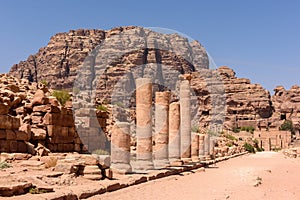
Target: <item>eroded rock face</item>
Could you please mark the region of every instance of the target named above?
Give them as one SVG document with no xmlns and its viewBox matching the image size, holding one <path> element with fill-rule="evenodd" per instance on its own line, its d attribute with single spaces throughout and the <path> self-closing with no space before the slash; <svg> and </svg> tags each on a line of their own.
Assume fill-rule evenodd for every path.
<svg viewBox="0 0 300 200">
<path fill-rule="evenodd" d="M 51 88 L 72 88 L 79 67 L 87 57 L 86 63 L 90 65 L 90 70 L 86 69 L 88 74 L 93 73 L 99 75 L 94 67 L 99 65 L 102 61 L 112 57 L 116 50 L 125 52 L 127 47 L 123 45 L 133 46 L 138 49 L 114 59 L 102 77 L 103 81 L 98 84 L 97 89 L 100 97 L 110 98 L 105 94 L 109 94 L 117 80 L 132 68 L 142 65 L 152 63 L 158 63 L 161 65 L 156 65 L 147 69 L 137 70 L 136 74 L 130 74 L 136 77 L 142 74 L 153 73 L 153 70 L 162 71 L 162 65 L 170 66 L 181 73 L 188 73 L 195 70 L 193 64 L 207 68 L 208 64 L 208 58 L 204 49 L 199 43 L 195 41 L 190 43 L 187 39 L 182 37 L 177 34 L 173 34 L 166 37 L 162 34 L 138 27 L 128 26 L 130 27 L 119 27 L 108 31 L 100 30 L 72 30 L 67 33 L 58 33 L 51 38 L 47 46 L 41 48 L 37 54 L 29 56 L 27 60 L 14 65 L 8 74 L 21 79 L 23 78 L 33 82 L 47 81 Z M 101 46 L 101 53 L 94 51 L 95 55 L 87 56 L 99 43 Z M 122 33 L 123 40 L 116 39 L 115 35 Z M 178 51 L 180 55 L 170 52 L 164 50 Z M 171 73 L 170 77 L 160 77 L 166 79 L 173 78 Z M 111 39 L 101 44 L 107 37 Z M 161 45 L 155 42 L 162 40 Z M 182 57 L 188 58 L 188 61 Z"/>
<path fill-rule="evenodd" d="M 234 71 L 228 67 L 224 66 L 217 69 L 218 75 L 214 76 L 210 79 L 197 72 L 192 74 L 191 84 L 194 91 L 198 98 L 200 105 L 198 113 L 202 126 L 207 126 L 211 119 L 212 104 L 214 106 L 217 112 L 223 112 L 225 107 L 225 120 L 224 127 L 228 129 L 235 127 L 251 126 L 256 127 L 258 121 L 262 119 L 267 119 L 272 116 L 273 110 L 269 91 L 265 90 L 260 84 L 251 84 L 250 80 L 245 78 L 237 78 Z M 212 91 L 210 91 L 208 85 L 213 82 L 216 85 Z M 212 99 L 214 94 L 219 96 L 213 102 Z M 225 92 L 222 96 L 222 90 Z M 225 102 L 222 98 L 226 98 Z M 226 101 L 226 105 L 222 105 L 225 103 Z"/>
<path fill-rule="evenodd" d="M 290 120 L 292 120 L 294 126 L 298 131 L 300 128 L 300 114 L 299 116 L 300 110 L 300 88 L 298 85 L 294 85 L 288 90 L 286 90 L 283 86 L 279 86 L 274 89 L 274 95 L 272 96 L 272 100 L 275 111 L 274 116 L 278 121 L 284 121 L 285 119 Z"/>
<path fill-rule="evenodd" d="M 20 79 L 26 79 L 33 82 L 47 81 L 52 88 L 71 88 L 76 74 L 76 69 L 83 61 L 89 52 L 105 38 L 105 31 L 99 30 L 85 30 L 81 29 L 76 31 L 72 30 L 67 33 L 58 33 L 51 38 L 47 46 L 43 47 L 34 55 L 30 55 L 26 61 L 22 61 L 18 64 L 13 65 L 9 73 L 11 75 Z"/>
</svg>

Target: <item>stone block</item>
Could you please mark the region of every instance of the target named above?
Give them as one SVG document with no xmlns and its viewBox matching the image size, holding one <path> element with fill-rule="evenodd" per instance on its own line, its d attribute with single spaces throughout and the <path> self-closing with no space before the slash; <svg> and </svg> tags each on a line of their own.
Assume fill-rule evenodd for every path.
<svg viewBox="0 0 300 200">
<path fill-rule="evenodd" d="M 68 130 L 68 136 L 74 137 L 76 133 L 76 128 L 74 127 L 69 127 Z"/>
<path fill-rule="evenodd" d="M 11 130 L 6 130 L 6 139 L 9 140 L 16 140 L 17 136 L 16 138 L 16 134 L 15 131 Z"/>
<path fill-rule="evenodd" d="M 31 116 L 32 123 L 35 124 L 41 124 L 43 120 L 43 116 L 39 116 L 33 115 L 35 116 Z"/>
<path fill-rule="evenodd" d="M 7 140 L 0 140 L 0 152 L 8 152 L 9 148 L 9 145 Z"/>
<path fill-rule="evenodd" d="M 13 117 L 12 120 L 12 129 L 15 130 L 19 129 L 19 128 L 21 125 L 21 119 L 17 117 Z"/>
<path fill-rule="evenodd" d="M 68 130 L 69 132 L 68 127 L 62 127 L 60 136 L 64 137 L 68 137 Z"/>
<path fill-rule="evenodd" d="M 106 127 L 106 119 L 104 118 L 98 118 L 98 122 L 100 125 L 100 127 Z"/>
<path fill-rule="evenodd" d="M 55 170 L 56 171 L 67 173 L 77 173 L 80 169 L 81 168 L 85 167 L 84 166 L 77 163 L 66 162 L 62 160 L 61 162 L 59 159 L 56 165 Z"/>
<path fill-rule="evenodd" d="M 45 163 L 45 168 L 55 167 L 57 163 L 58 159 L 57 157 L 53 156 L 43 156 L 40 158 L 40 162 L 41 161 Z"/>
<path fill-rule="evenodd" d="M 72 143 L 74 142 L 74 138 L 72 137 L 57 136 L 53 138 L 52 137 L 50 141 L 53 143 L 58 144 L 65 144 Z"/>
<path fill-rule="evenodd" d="M 5 130 L 9 129 L 12 129 L 12 117 L 7 115 L 0 115 L 0 129 L 7 129 Z"/>
<path fill-rule="evenodd" d="M 26 143 L 22 141 L 18 141 L 17 144 L 17 152 L 23 153 L 27 153 L 28 152 L 28 148 Z"/>
<path fill-rule="evenodd" d="M 22 124 L 18 129 L 19 131 L 26 132 L 26 133 L 31 134 L 31 125 L 29 124 Z"/>
<path fill-rule="evenodd" d="M 45 140 L 46 138 L 46 130 L 42 129 L 34 128 L 31 129 L 33 139 L 36 140 Z"/>
<path fill-rule="evenodd" d="M 74 151 L 74 144 L 58 144 L 57 149 L 57 151 L 62 152 L 70 152 Z"/>
<path fill-rule="evenodd" d="M 9 143 L 9 151 L 12 152 L 17 152 L 18 148 L 17 149 L 18 145 L 18 142 L 14 140 L 10 141 L 8 141 Z"/>
<path fill-rule="evenodd" d="M 84 174 L 85 175 L 89 174 L 100 175 L 100 179 L 101 177 L 101 173 L 102 175 L 101 170 L 97 165 L 88 165 L 86 166 L 85 167 L 83 172 Z"/>
<path fill-rule="evenodd" d="M 50 137 L 54 137 L 60 135 L 61 131 L 62 131 L 62 127 L 58 125 L 47 125 L 47 132 L 49 136 Z"/>
<path fill-rule="evenodd" d="M 105 177 L 109 179 L 113 179 L 113 171 L 110 169 L 105 169 Z"/>
<path fill-rule="evenodd" d="M 82 157 L 84 161 L 84 164 L 87 165 L 97 165 L 99 162 L 96 156 L 90 155 L 83 155 L 83 157 Z"/>
<path fill-rule="evenodd" d="M 62 118 L 64 127 L 65 126 L 71 127 L 74 126 L 75 122 L 74 121 L 73 115 L 63 115 Z"/>
<path fill-rule="evenodd" d="M 33 112 L 39 112 L 46 113 L 49 109 L 50 111 L 50 106 L 48 105 L 41 105 L 37 106 L 34 106 L 33 108 Z"/>
<path fill-rule="evenodd" d="M 16 135 L 16 140 L 27 141 L 29 141 L 30 137 L 30 136 L 27 132 L 19 131 L 15 131 Z"/>
<path fill-rule="evenodd" d="M 8 105 L 4 103 L 0 103 L 0 115 L 4 115 L 8 114 L 9 110 L 9 106 Z"/>
<path fill-rule="evenodd" d="M 0 130 L 0 139 L 6 139 L 6 131 L 4 130 Z"/>
<path fill-rule="evenodd" d="M 47 125 L 60 125 L 64 124 L 64 121 L 62 121 L 62 115 L 59 113 L 46 113 L 46 114 L 43 119 L 43 122 Z"/>
<path fill-rule="evenodd" d="M 37 90 L 32 101 L 32 105 L 44 105 L 48 103 L 49 103 L 49 99 L 45 96 L 45 93 L 41 90 Z"/>
</svg>

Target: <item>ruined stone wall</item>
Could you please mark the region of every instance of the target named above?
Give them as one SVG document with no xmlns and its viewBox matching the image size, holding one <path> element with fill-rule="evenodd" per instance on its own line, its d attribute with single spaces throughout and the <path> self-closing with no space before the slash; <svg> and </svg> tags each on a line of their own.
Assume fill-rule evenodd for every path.
<svg viewBox="0 0 300 200">
<path fill-rule="evenodd" d="M 37 147 L 42 146 L 53 152 L 70 152 L 75 151 L 80 152 L 84 151 L 82 143 L 77 133 L 74 122 L 71 101 L 67 102 L 65 106 L 61 106 L 55 97 L 51 96 L 51 93 L 45 85 L 41 84 L 30 83 L 26 80 L 20 80 L 16 78 L 5 75 L 0 75 L 0 152 L 24 152 L 35 153 Z M 101 127 L 104 132 L 106 132 L 106 124 L 108 116 L 107 112 L 97 111 L 95 107 L 96 117 L 94 126 Z"/>
<path fill-rule="evenodd" d="M 267 151 L 269 151 L 273 149 L 281 149 L 288 148 L 291 143 L 292 138 L 291 133 L 290 131 L 285 131 L 273 130 L 271 131 L 254 131 L 254 138 L 258 140 L 259 147 L 261 147 L 265 149 Z"/>
</svg>

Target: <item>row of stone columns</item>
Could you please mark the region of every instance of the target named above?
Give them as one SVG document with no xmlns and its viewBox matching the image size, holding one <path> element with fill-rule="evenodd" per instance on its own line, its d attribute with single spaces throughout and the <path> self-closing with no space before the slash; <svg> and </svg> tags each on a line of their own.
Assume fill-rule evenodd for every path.
<svg viewBox="0 0 300 200">
<path fill-rule="evenodd" d="M 152 138 L 152 81 L 148 78 L 140 78 L 136 80 L 136 136 L 137 140 L 136 161 L 132 163 L 135 171 L 144 171 L 156 168 L 162 168 L 171 165 L 178 165 L 191 161 L 196 162 L 207 157 L 212 151 L 209 146 L 213 147 L 208 134 L 204 135 L 200 135 L 197 133 L 191 133 L 191 124 L 190 85 L 188 80 L 182 80 L 180 84 L 180 102 L 174 102 L 170 104 L 170 92 L 155 92 L 155 124 L 154 137 Z M 112 133 L 111 168 L 119 171 L 123 173 L 131 172 L 132 169 L 130 161 L 130 136 L 129 123 L 123 122 L 117 122 Z M 153 138 L 156 144 L 152 147 Z"/>
</svg>

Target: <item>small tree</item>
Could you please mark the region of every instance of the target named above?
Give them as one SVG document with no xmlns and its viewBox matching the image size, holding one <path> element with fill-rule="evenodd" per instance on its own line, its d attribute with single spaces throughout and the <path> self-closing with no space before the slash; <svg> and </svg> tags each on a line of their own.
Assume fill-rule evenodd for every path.
<svg viewBox="0 0 300 200">
<path fill-rule="evenodd" d="M 279 129 L 285 131 L 291 131 L 292 134 L 296 133 L 295 132 L 292 121 L 290 120 L 285 120 L 283 124 L 281 125 Z"/>
<path fill-rule="evenodd" d="M 100 111 L 107 112 L 108 110 L 106 106 L 102 104 L 99 105 L 95 108 Z"/>
<path fill-rule="evenodd" d="M 55 98 L 59 101 L 62 106 L 64 106 L 67 101 L 69 101 L 71 96 L 70 95 L 67 91 L 61 90 L 55 90 L 54 92 L 53 90 L 52 96 L 57 97 Z"/>
<path fill-rule="evenodd" d="M 245 142 L 243 146 L 246 150 L 247 151 L 250 153 L 255 153 L 255 148 L 253 147 L 254 146 L 249 143 Z"/>
</svg>

